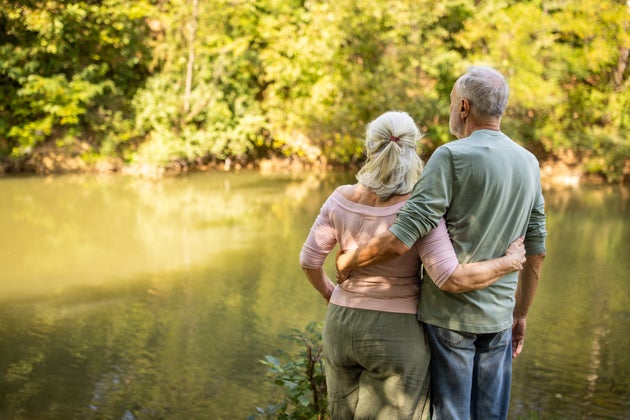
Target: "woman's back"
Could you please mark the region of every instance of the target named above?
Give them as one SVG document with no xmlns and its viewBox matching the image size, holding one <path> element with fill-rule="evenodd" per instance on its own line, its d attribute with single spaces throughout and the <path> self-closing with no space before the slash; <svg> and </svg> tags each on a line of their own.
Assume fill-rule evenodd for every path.
<svg viewBox="0 0 630 420">
<path fill-rule="evenodd" d="M 389 229 L 400 209 L 404 205 L 407 196 L 393 196 L 390 200 L 380 201 L 373 192 L 362 186 L 358 184 L 341 186 L 325 202 L 301 254 L 302 265 L 319 266 L 337 242 L 342 250 L 353 249 L 370 238 Z M 368 267 L 354 271 L 348 280 L 335 288 L 330 302 L 342 306 L 390 312 L 409 313 L 416 313 L 419 293 L 419 280 L 420 260 L 415 246 L 407 253 L 387 263 Z"/>
</svg>

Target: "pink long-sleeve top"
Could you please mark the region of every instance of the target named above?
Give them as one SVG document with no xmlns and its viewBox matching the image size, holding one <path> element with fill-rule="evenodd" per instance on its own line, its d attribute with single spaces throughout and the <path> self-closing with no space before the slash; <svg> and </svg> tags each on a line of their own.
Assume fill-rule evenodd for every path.
<svg viewBox="0 0 630 420">
<path fill-rule="evenodd" d="M 336 287 L 329 302 L 341 306 L 379 311 L 416 314 L 420 290 L 419 285 L 419 277 L 422 264 L 433 281 L 439 286 L 445 282 L 457 267 L 458 260 L 449 238 L 444 220 L 440 220 L 438 226 L 416 242 L 408 252 L 388 262 L 354 270 L 346 281 Z M 336 190 L 323 205 L 300 252 L 300 263 L 303 268 L 319 269 L 337 244 L 344 250 L 353 249 L 366 242 L 374 236 L 387 231 L 394 221 L 398 212 L 405 202 L 401 202 L 385 207 L 374 207 L 353 202 L 346 198 Z"/>
</svg>

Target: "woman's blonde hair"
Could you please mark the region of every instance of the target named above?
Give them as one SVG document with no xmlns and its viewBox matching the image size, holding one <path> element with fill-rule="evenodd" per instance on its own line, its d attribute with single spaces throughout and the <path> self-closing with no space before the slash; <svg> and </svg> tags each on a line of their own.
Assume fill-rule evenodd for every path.
<svg viewBox="0 0 630 420">
<path fill-rule="evenodd" d="M 367 125 L 365 142 L 367 159 L 362 167 L 356 175 L 357 180 L 363 185 L 376 193 L 379 199 L 386 200 L 395 194 L 405 194 L 410 193 L 422 172 L 423 164 L 416 150 L 417 143 L 423 136 L 414 121 L 406 112 L 394 111 L 389 111 L 378 117 Z"/>
</svg>

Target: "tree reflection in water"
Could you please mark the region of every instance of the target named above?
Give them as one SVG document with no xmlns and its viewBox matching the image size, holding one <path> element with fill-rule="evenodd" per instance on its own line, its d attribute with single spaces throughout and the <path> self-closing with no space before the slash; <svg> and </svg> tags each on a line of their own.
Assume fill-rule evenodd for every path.
<svg viewBox="0 0 630 420">
<path fill-rule="evenodd" d="M 287 343 L 279 335 L 324 318 L 325 305 L 305 280 L 297 262 L 299 250 L 321 205 L 336 185 L 353 181 L 353 174 L 318 174 L 276 175 L 214 173 L 151 181 L 121 177 L 0 178 L 0 227 L 6 240 L 0 247 L 0 418 L 244 418 L 270 399 L 274 389 L 265 383 L 265 369 L 258 361 Z M 549 225 L 548 253 L 538 294 L 528 320 L 528 335 L 523 355 L 515 361 L 511 417 L 625 418 L 630 417 L 630 366 L 628 324 L 630 317 L 628 189 L 616 187 L 546 190 Z"/>
</svg>

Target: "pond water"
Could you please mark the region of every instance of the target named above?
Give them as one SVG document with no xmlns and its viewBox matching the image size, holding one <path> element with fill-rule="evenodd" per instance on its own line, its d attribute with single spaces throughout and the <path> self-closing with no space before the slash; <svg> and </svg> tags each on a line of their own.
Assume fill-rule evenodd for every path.
<svg viewBox="0 0 630 420">
<path fill-rule="evenodd" d="M 352 181 L 352 174 L 263 175 L 256 173 L 207 173 L 153 181 L 121 176 L 80 176 L 0 178 L 0 405 L 0 419 L 136 418 L 141 419 L 242 419 L 273 400 L 276 390 L 265 379 L 266 369 L 259 360 L 292 344 L 280 335 L 323 319 L 326 305 L 305 279 L 298 265 L 298 253 L 321 204 L 336 185 Z M 617 186 L 545 190 L 549 233 L 548 252 L 538 293 L 528 320 L 528 334 L 523 355 L 515 363 L 510 418 L 581 418 L 630 419 L 630 189 Z"/>
</svg>

